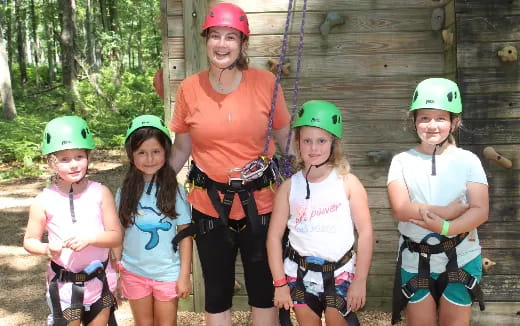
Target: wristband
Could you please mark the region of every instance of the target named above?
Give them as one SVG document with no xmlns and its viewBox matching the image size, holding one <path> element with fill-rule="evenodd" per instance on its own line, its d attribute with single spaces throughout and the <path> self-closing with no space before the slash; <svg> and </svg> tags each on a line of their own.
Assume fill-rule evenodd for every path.
<svg viewBox="0 0 520 326">
<path fill-rule="evenodd" d="M 288 279 L 284 278 L 279 280 L 274 280 L 273 282 L 273 286 L 276 287 L 281 287 L 287 284 L 288 284 L 287 280 Z"/>
<path fill-rule="evenodd" d="M 441 233 L 440 234 L 444 236 L 447 236 L 449 231 L 450 223 L 451 222 L 449 222 L 445 220 L 446 221 L 443 221 Z"/>
</svg>

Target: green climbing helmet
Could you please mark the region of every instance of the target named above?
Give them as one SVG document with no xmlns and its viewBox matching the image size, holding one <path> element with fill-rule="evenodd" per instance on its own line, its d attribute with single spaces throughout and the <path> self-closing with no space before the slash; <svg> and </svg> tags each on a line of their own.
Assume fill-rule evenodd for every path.
<svg viewBox="0 0 520 326">
<path fill-rule="evenodd" d="M 86 149 L 90 150 L 95 148 L 93 137 L 85 120 L 77 116 L 62 116 L 54 119 L 47 123 L 44 131 L 42 145 L 42 154 L 47 155 L 59 151 L 69 149 Z"/>
<path fill-rule="evenodd" d="M 298 113 L 293 125 L 293 128 L 305 126 L 310 126 L 323 129 L 329 132 L 338 138 L 342 138 L 342 122 L 341 113 L 337 106 L 327 101 L 321 100 L 312 100 L 304 103 Z"/>
<path fill-rule="evenodd" d="M 144 127 L 152 127 L 157 129 L 164 133 L 171 142 L 171 138 L 170 133 L 168 129 L 165 125 L 162 119 L 154 115 L 142 115 L 133 119 L 128 128 L 126 133 L 125 140 L 125 144 L 131 134 L 138 129 Z"/>
<path fill-rule="evenodd" d="M 458 87 L 456 83 L 448 79 L 442 78 L 430 78 L 424 80 L 418 84 L 415 90 L 410 108 L 410 111 L 421 109 L 437 109 L 447 111 L 456 114 L 460 114 L 462 111 L 461 95 Z"/>
</svg>

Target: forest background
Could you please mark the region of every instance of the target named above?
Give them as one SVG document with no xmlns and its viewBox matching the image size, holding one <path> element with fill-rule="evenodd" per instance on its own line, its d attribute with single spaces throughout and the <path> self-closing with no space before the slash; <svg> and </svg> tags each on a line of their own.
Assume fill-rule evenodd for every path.
<svg viewBox="0 0 520 326">
<path fill-rule="evenodd" d="M 126 128 L 130 120 L 141 113 L 163 115 L 163 103 L 154 90 L 152 80 L 161 65 L 161 35 L 159 23 L 159 0 L 0 0 L 0 86 L 2 114 L 0 120 L 0 179 L 37 175 L 42 174 L 40 149 L 41 137 L 46 123 L 54 117 L 65 115 L 79 115 L 86 119 L 95 137 L 97 149 L 121 149 Z"/>
</svg>

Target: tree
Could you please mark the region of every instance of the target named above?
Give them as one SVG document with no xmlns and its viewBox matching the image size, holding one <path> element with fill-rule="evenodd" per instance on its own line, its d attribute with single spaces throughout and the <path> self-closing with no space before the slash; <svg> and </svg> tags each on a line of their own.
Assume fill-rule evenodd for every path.
<svg viewBox="0 0 520 326">
<path fill-rule="evenodd" d="M 3 40 L 3 35 L 2 26 L 0 23 L 0 94 L 2 99 L 3 113 L 3 118 L 7 120 L 13 120 L 16 116 L 16 109 L 12 93 L 10 72 L 9 69 L 7 55 L 5 47 Z"/>
<path fill-rule="evenodd" d="M 33 52 L 35 68 L 35 82 L 38 87 L 40 83 L 39 78 L 39 53 L 38 55 L 39 47 L 39 43 L 37 35 L 37 28 L 38 24 L 37 17 L 35 11 L 35 9 L 34 0 L 30 0 L 31 22 L 31 28 L 33 47 Z"/>
<path fill-rule="evenodd" d="M 27 82 L 27 75 L 25 51 L 25 11 L 21 3 L 21 0 L 15 0 L 15 21 L 17 32 L 17 58 L 19 66 L 20 72 L 20 80 L 22 85 Z"/>
</svg>

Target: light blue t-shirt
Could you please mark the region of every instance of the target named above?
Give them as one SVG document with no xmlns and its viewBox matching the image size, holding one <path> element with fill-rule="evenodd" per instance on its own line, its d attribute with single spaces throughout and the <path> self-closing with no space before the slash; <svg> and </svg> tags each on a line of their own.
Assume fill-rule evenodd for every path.
<svg viewBox="0 0 520 326">
<path fill-rule="evenodd" d="M 124 236 L 122 257 L 121 262 L 125 269 L 133 273 L 152 279 L 162 281 L 177 281 L 180 270 L 180 260 L 179 251 L 174 253 L 171 242 L 175 235 L 177 226 L 191 223 L 191 218 L 190 207 L 186 200 L 186 195 L 182 187 L 179 187 L 176 197 L 175 209 L 178 215 L 174 220 L 164 215 L 158 210 L 156 203 L 156 185 L 153 184 L 149 195 L 144 191 L 138 205 L 138 216 L 135 217 L 135 223 L 126 228 Z M 120 201 L 120 189 L 118 189 L 116 196 L 116 203 L 118 208 Z M 144 189 L 148 189 L 148 183 L 146 183 Z"/>
<path fill-rule="evenodd" d="M 471 182 L 476 183 L 487 184 L 486 175 L 479 159 L 476 155 L 469 151 L 454 147 L 450 147 L 440 155 L 436 155 L 436 175 L 432 177 L 432 156 L 418 152 L 414 148 L 396 155 L 392 160 L 388 176 L 387 184 L 397 180 L 404 181 L 407 187 L 411 202 L 423 203 L 432 205 L 445 206 L 459 198 L 465 203 L 467 202 L 467 183 Z M 458 265 L 462 266 L 479 255 L 481 250 L 476 229 L 457 247 Z M 434 234 L 427 230 L 410 222 L 400 222 L 398 224 L 399 232 L 417 242 L 421 242 L 426 236 L 433 236 L 428 239 L 428 244 L 436 244 L 440 241 L 432 235 Z M 418 264 L 418 253 L 411 253 L 406 248 L 403 252 L 402 267 L 409 272 L 416 273 Z M 447 259 L 445 253 L 432 255 L 430 262 L 431 272 L 443 273 Z"/>
</svg>

